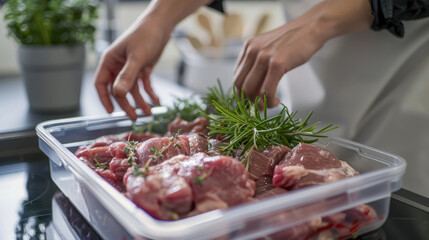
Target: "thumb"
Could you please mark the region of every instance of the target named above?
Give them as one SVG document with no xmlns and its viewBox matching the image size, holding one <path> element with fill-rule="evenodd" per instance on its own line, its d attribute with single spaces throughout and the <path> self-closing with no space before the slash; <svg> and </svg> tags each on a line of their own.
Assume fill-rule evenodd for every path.
<svg viewBox="0 0 429 240">
<path fill-rule="evenodd" d="M 113 95 L 117 97 L 125 97 L 128 92 L 129 92 L 136 82 L 139 73 L 142 65 L 137 61 L 131 58 L 128 58 L 125 64 L 120 72 L 117 77 L 113 85 Z"/>
</svg>

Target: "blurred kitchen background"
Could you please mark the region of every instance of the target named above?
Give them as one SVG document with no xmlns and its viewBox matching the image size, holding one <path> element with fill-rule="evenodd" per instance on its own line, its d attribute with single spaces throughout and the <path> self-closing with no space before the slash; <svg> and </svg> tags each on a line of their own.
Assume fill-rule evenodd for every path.
<svg viewBox="0 0 429 240">
<path fill-rule="evenodd" d="M 232 75 L 234 64 L 243 40 L 258 33 L 264 32 L 277 27 L 284 23 L 284 13 L 281 1 L 251 1 L 233 0 L 224 2 L 224 9 L 230 16 L 227 21 L 225 15 L 207 7 L 202 7 L 199 11 L 182 21 L 176 28 L 153 72 L 152 83 L 154 88 L 161 100 L 162 105 L 170 105 L 175 97 L 185 94 L 198 93 L 204 93 L 208 87 L 217 84 L 217 79 L 221 80 L 225 88 L 232 85 Z M 107 114 L 99 100 L 94 85 L 94 74 L 100 54 L 112 39 L 126 29 L 144 10 L 150 1 L 138 0 L 94 0 L 98 5 L 98 16 L 96 20 L 95 45 L 86 44 L 86 51 L 85 70 L 79 99 L 81 105 L 77 110 L 60 112 L 50 111 L 46 112 L 34 111 L 34 106 L 30 106 L 27 92 L 32 91 L 45 96 L 41 104 L 54 104 L 58 101 L 63 101 L 76 95 L 66 91 L 69 96 L 57 93 L 58 97 L 50 97 L 38 90 L 40 86 L 28 86 L 24 80 L 24 75 L 18 60 L 19 47 L 15 40 L 8 36 L 5 19 L 5 9 L 3 5 L 8 0 L 0 0 L 0 66 L 0 111 L 9 113 L 0 117 L 0 133 L 11 133 L 19 131 L 33 131 L 37 124 L 46 120 L 81 116 L 102 115 Z M 209 22 L 209 26 L 201 21 L 201 14 Z M 50 86 L 47 91 L 52 92 L 59 88 Z M 115 111 L 122 111 L 114 101 Z M 59 74 L 55 79 L 61 79 L 63 75 Z M 207 30 L 208 26 L 212 29 L 212 34 Z M 213 35 L 216 41 L 213 45 Z M 31 105 L 36 105 L 32 99 Z"/>
<path fill-rule="evenodd" d="M 86 69 L 90 71 L 94 70 L 96 66 L 99 54 L 104 46 L 107 39 L 105 32 L 109 23 L 111 24 L 118 34 L 126 29 L 145 8 L 149 1 L 137 0 L 105 0 L 100 2 L 99 15 L 97 22 L 96 45 L 93 51 L 88 52 L 86 62 Z M 285 22 L 284 21 L 281 1 L 244 1 L 236 0 L 234 1 L 225 1 L 224 6 L 227 12 L 239 16 L 243 24 L 243 38 L 250 36 L 253 34 L 257 27 L 258 22 L 263 15 L 268 15 L 264 27 L 264 31 L 274 28 Z M 181 32 L 185 31 L 193 37 L 197 37 L 203 45 L 208 45 L 209 35 L 198 21 L 197 15 L 201 13 L 209 16 L 212 26 L 217 38 L 221 40 L 223 33 L 223 25 L 224 17 L 223 15 L 204 6 L 198 13 L 192 15 L 180 23 L 177 28 Z M 15 76 L 20 74 L 17 56 L 17 47 L 15 42 L 11 38 L 7 37 L 7 30 L 5 26 L 4 15 L 4 11 L 0 10 L 0 81 L 2 77 L 11 76 Z M 183 57 L 183 51 L 181 52 L 177 42 L 173 36 L 165 49 L 155 69 L 155 74 L 159 75 L 169 80 L 174 81 L 178 81 L 178 68 Z M 106 7 L 106 3 L 111 3 L 114 7 L 113 13 L 108 14 Z M 216 80 L 217 76 L 206 76 Z M 0 5 L 6 1 L 1 0 Z"/>
</svg>

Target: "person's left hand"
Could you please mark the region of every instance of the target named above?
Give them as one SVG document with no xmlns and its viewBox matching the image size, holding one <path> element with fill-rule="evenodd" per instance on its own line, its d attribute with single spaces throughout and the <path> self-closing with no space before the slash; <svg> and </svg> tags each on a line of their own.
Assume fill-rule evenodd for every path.
<svg viewBox="0 0 429 240">
<path fill-rule="evenodd" d="M 267 95 L 267 102 L 269 108 L 279 104 L 279 100 L 275 95 L 278 83 L 282 76 L 288 71 L 306 62 L 324 44 L 324 40 L 318 36 L 318 32 L 313 27 L 309 27 L 310 23 L 306 22 L 299 22 L 285 25 L 265 34 L 254 37 L 247 40 L 238 59 L 234 73 L 234 83 L 238 90 L 242 90 L 246 96 L 253 100 L 258 96 L 262 98 L 265 91 Z"/>
<path fill-rule="evenodd" d="M 268 107 L 273 107 L 279 104 L 280 100 L 275 96 L 277 87 L 280 80 L 285 73 L 305 63 L 331 38 L 367 28 L 371 25 L 373 18 L 371 14 L 371 9 L 368 0 L 326 0 L 315 6 L 305 13 L 296 19 L 276 29 L 265 34 L 254 37 L 247 40 L 237 61 L 234 73 L 234 84 L 239 91 L 243 91 L 246 96 L 253 100 L 258 96 L 262 98 L 266 92 Z"/>
</svg>

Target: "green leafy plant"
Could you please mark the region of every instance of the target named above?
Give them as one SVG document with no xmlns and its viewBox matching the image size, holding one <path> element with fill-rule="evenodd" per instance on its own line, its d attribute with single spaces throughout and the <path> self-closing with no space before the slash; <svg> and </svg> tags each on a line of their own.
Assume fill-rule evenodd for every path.
<svg viewBox="0 0 429 240">
<path fill-rule="evenodd" d="M 94 37 L 95 29 L 94 20 L 98 17 L 97 12 L 98 7 L 92 0 L 8 0 L 4 6 L 4 17 L 9 31 L 9 35 L 15 39 L 17 43 L 24 45 L 39 45 L 78 44 L 88 42 L 94 42 Z"/>
</svg>

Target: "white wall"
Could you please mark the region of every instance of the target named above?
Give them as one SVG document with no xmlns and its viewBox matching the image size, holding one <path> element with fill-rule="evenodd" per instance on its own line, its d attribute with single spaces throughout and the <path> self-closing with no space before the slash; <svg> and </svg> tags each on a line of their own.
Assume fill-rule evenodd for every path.
<svg viewBox="0 0 429 240">
<path fill-rule="evenodd" d="M 246 26 L 245 31 L 251 31 L 254 25 L 256 20 L 259 15 L 266 12 L 271 14 L 268 30 L 277 26 L 284 22 L 282 7 L 281 3 L 274 1 L 242 2 L 231 2 L 225 1 L 225 7 L 228 12 L 234 12 L 242 14 L 245 20 Z M 8 75 L 19 74 L 19 67 L 17 63 L 16 50 L 17 46 L 12 39 L 7 37 L 7 32 L 3 18 L 3 13 L 0 8 L 0 75 Z M 165 49 L 155 70 L 157 72 L 168 77 L 174 72 L 178 61 L 180 58 L 180 54 L 173 41 L 170 41 Z M 132 23 L 135 18 L 145 9 L 147 3 L 130 2 L 132 3 L 122 3 L 118 5 L 117 11 L 119 29 L 123 30 Z M 202 36 L 206 34 L 196 21 L 195 15 L 191 15 L 179 24 L 179 27 L 185 28 Z M 211 14 L 216 30 L 221 32 L 221 28 L 222 15 L 205 7 L 200 10 Z M 97 58 L 97 54 L 93 51 L 88 55 L 87 68 L 92 69 L 96 66 Z M 100 10 L 100 18 L 97 25 L 101 28 L 102 24 L 102 18 L 104 14 L 103 6 Z M 99 31 L 96 36 L 101 36 Z"/>
</svg>

